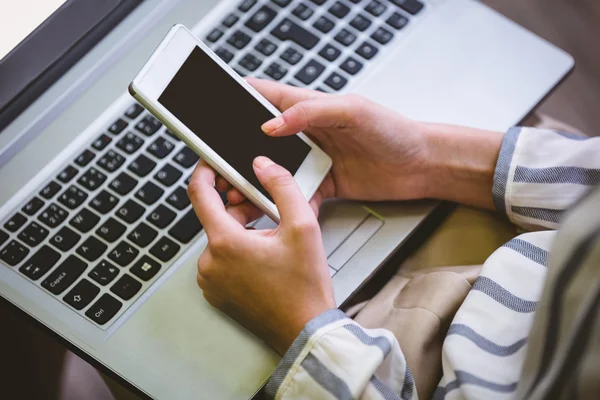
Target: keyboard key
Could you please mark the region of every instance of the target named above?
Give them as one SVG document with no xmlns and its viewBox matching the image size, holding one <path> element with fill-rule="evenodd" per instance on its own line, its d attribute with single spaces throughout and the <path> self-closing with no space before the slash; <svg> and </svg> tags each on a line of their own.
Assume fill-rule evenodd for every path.
<svg viewBox="0 0 600 400">
<path fill-rule="evenodd" d="M 373 45 L 367 42 L 364 42 L 356 51 L 357 54 L 368 60 L 372 59 L 378 52 L 378 49 Z"/>
<path fill-rule="evenodd" d="M 189 197 L 187 196 L 186 189 L 180 186 L 175 189 L 176 190 L 167 197 L 167 203 L 179 210 L 182 210 L 187 207 L 190 203 Z"/>
<path fill-rule="evenodd" d="M 122 306 L 122 303 L 115 299 L 110 295 L 105 293 L 101 296 L 99 300 L 95 303 L 86 311 L 85 315 L 93 321 L 99 325 L 104 325 L 115 316 Z"/>
<path fill-rule="evenodd" d="M 391 0 L 391 2 L 404 10 L 412 15 L 415 15 L 421 11 L 424 6 L 420 1 L 416 0 Z"/>
<path fill-rule="evenodd" d="M 403 28 L 408 24 L 409 20 L 404 16 L 399 13 L 394 13 L 386 20 L 387 24 L 398 30 L 399 30 Z"/>
<path fill-rule="evenodd" d="M 351 26 L 360 31 L 363 32 L 370 27 L 372 21 L 366 17 L 361 15 L 356 15 L 352 20 L 350 23 Z"/>
<path fill-rule="evenodd" d="M 109 150 L 108 152 L 99 159 L 98 164 L 99 166 L 108 172 L 113 172 L 117 170 L 125 161 L 125 157 L 113 150 Z"/>
<path fill-rule="evenodd" d="M 322 5 L 328 0 L 312 0 L 310 1 L 317 5 Z"/>
<path fill-rule="evenodd" d="M 344 17 L 350 12 L 350 8 L 342 3 L 338 1 L 337 1 L 328 9 L 329 13 L 339 18 L 343 18 Z"/>
<path fill-rule="evenodd" d="M 171 132 L 169 129 L 165 129 L 165 133 L 172 139 L 177 142 L 180 142 L 181 140 L 181 139 L 177 137 L 175 133 Z"/>
<path fill-rule="evenodd" d="M 339 74 L 334 72 L 326 79 L 324 83 L 331 88 L 338 91 L 340 90 L 347 84 L 348 80 Z"/>
<path fill-rule="evenodd" d="M 312 60 L 304 66 L 294 77 L 306 85 L 308 85 L 315 81 L 320 74 L 325 70 L 325 66 L 321 64 L 315 60 Z"/>
<path fill-rule="evenodd" d="M 341 51 L 332 45 L 328 44 L 319 52 L 319 55 L 329 61 L 333 61 L 337 59 L 341 54 Z"/>
<path fill-rule="evenodd" d="M 119 140 L 116 145 L 119 149 L 123 150 L 126 154 L 131 154 L 137 151 L 143 144 L 144 140 L 138 136 L 130 132 L 129 132 Z"/>
<path fill-rule="evenodd" d="M 147 220 L 155 226 L 160 229 L 164 228 L 170 224 L 176 216 L 176 213 L 171 210 L 163 205 L 159 205 L 154 211 L 147 216 Z"/>
<path fill-rule="evenodd" d="M 277 46 L 274 43 L 267 39 L 262 39 L 255 47 L 255 49 L 262 54 L 266 56 L 270 56 L 272 54 L 277 50 Z"/>
<path fill-rule="evenodd" d="M 0 245 L 1 245 L 8 240 L 9 236 L 7 233 L 1 230 L 0 231 Z"/>
<path fill-rule="evenodd" d="M 154 204 L 163 194 L 164 190 L 159 187 L 155 184 L 151 182 L 146 182 L 143 187 L 136 192 L 135 197 L 143 202 L 148 205 Z"/>
<path fill-rule="evenodd" d="M 259 68 L 263 61 L 259 59 L 251 54 L 247 54 L 240 60 L 239 65 L 241 66 L 247 70 L 251 72 L 252 72 Z"/>
<path fill-rule="evenodd" d="M 95 153 L 87 149 L 79 155 L 74 161 L 76 164 L 82 167 L 86 166 L 95 156 Z"/>
<path fill-rule="evenodd" d="M 103 253 L 107 250 L 108 246 L 96 238 L 91 236 L 86 239 L 82 245 L 77 248 L 76 252 L 85 259 L 89 261 L 94 261 L 101 257 Z"/>
<path fill-rule="evenodd" d="M 5 262 L 10 266 L 14 266 L 21 262 L 29 253 L 29 249 L 20 243 L 14 240 L 9 242 L 7 246 L 3 248 L 0 252 L 0 259 Z"/>
<path fill-rule="evenodd" d="M 237 49 L 242 49 L 251 41 L 251 37 L 246 34 L 243 32 L 239 30 L 235 32 L 227 39 L 227 43 L 236 48 Z"/>
<path fill-rule="evenodd" d="M 393 33 L 389 31 L 384 28 L 378 28 L 371 36 L 372 39 L 381 44 L 386 44 L 390 42 L 393 39 L 394 35 Z"/>
<path fill-rule="evenodd" d="M 340 68 L 346 72 L 352 75 L 356 74 L 362 69 L 363 65 L 358 61 L 352 57 L 348 57 L 341 65 Z"/>
<path fill-rule="evenodd" d="M 166 262 L 172 259 L 176 255 L 180 248 L 181 247 L 166 237 L 161 237 L 150 250 L 150 253 L 156 257 L 161 261 Z"/>
<path fill-rule="evenodd" d="M 101 285 L 105 285 L 111 282 L 119 273 L 119 268 L 107 261 L 103 260 L 87 275 Z"/>
<path fill-rule="evenodd" d="M 75 167 L 68 165 L 57 177 L 57 179 L 64 183 L 68 183 L 75 175 L 77 175 L 78 171 Z"/>
<path fill-rule="evenodd" d="M 40 199 L 37 197 L 35 197 L 29 201 L 22 209 L 23 212 L 30 216 L 32 216 L 33 215 L 43 207 L 45 203 Z"/>
<path fill-rule="evenodd" d="M 154 177 L 156 180 L 166 186 L 171 186 L 182 176 L 182 172 L 177 169 L 170 164 L 166 164 Z"/>
<path fill-rule="evenodd" d="M 349 46 L 353 43 L 354 43 L 357 38 L 357 36 L 348 30 L 346 29 L 342 29 L 334 38 L 337 42 L 345 46 Z"/>
<path fill-rule="evenodd" d="M 144 214 L 145 208 L 140 205 L 132 200 L 127 200 L 125 204 L 120 208 L 119 208 L 115 214 L 118 217 L 122 220 L 128 223 L 132 223 L 136 221 Z"/>
<path fill-rule="evenodd" d="M 291 2 L 293 0 L 270 0 L 274 3 L 283 8 L 284 7 L 288 6 Z"/>
<path fill-rule="evenodd" d="M 30 258 L 23 265 L 19 270 L 19 271 L 30 279 L 34 281 L 38 279 L 50 270 L 60 258 L 60 254 L 45 244 Z"/>
<path fill-rule="evenodd" d="M 4 224 L 4 228 L 11 232 L 15 232 L 22 227 L 27 220 L 27 218 L 20 213 L 16 213 L 13 217 Z"/>
<path fill-rule="evenodd" d="M 60 250 L 64 252 L 69 250 L 74 247 L 77 242 L 81 239 L 81 236 L 69 228 L 65 226 L 60 229 L 61 230 L 50 239 L 50 243 Z"/>
<path fill-rule="evenodd" d="M 335 27 L 335 23 L 333 21 L 326 17 L 322 16 L 315 22 L 313 26 L 317 29 L 323 33 L 328 33 Z"/>
<path fill-rule="evenodd" d="M 277 14 L 273 9 L 267 6 L 263 6 L 246 21 L 245 26 L 255 32 L 259 32 L 263 29 L 274 19 Z"/>
<path fill-rule="evenodd" d="M 32 221 L 26 228 L 22 230 L 18 236 L 19 239 L 29 246 L 34 247 L 41 243 L 45 239 L 49 233 L 49 231 L 37 223 Z"/>
<path fill-rule="evenodd" d="M 308 50 L 312 49 L 319 42 L 319 38 L 301 26 L 286 18 L 270 33 L 280 40 L 284 41 L 289 40 Z"/>
<path fill-rule="evenodd" d="M 55 228 L 65 220 L 68 214 L 64 209 L 59 206 L 55 204 L 51 204 L 38 216 L 38 220 L 39 220 L 47 226 L 51 228 Z"/>
<path fill-rule="evenodd" d="M 147 281 L 154 277 L 159 271 L 161 267 L 159 263 L 147 256 L 144 256 L 138 260 L 130 270 L 132 274 L 144 281 Z"/>
<path fill-rule="evenodd" d="M 347 0 L 354 4 L 358 4 L 363 0 Z"/>
<path fill-rule="evenodd" d="M 70 225 L 76 228 L 79 232 L 84 233 L 88 232 L 99 222 L 100 218 L 92 212 L 86 208 L 82 208 L 70 221 Z"/>
<path fill-rule="evenodd" d="M 136 124 L 135 129 L 147 136 L 151 136 L 155 133 L 161 128 L 162 124 L 155 117 L 151 115 L 147 115 L 141 120 Z"/>
<path fill-rule="evenodd" d="M 120 133 L 128 126 L 127 122 L 121 119 L 117 119 L 108 129 L 108 131 L 113 134 L 116 135 Z"/>
<path fill-rule="evenodd" d="M 126 117 L 130 119 L 134 119 L 138 117 L 144 109 L 140 104 L 134 103 L 126 110 L 125 115 Z"/>
<path fill-rule="evenodd" d="M 233 53 L 232 53 L 228 50 L 222 47 L 221 47 L 217 49 L 215 53 L 225 62 L 228 63 L 233 59 L 234 55 Z"/>
<path fill-rule="evenodd" d="M 103 239 L 110 243 L 114 242 L 122 236 L 126 230 L 126 226 L 111 217 L 99 228 L 96 230 L 96 234 Z"/>
<path fill-rule="evenodd" d="M 84 202 L 89 195 L 77 187 L 72 185 L 64 192 L 59 196 L 58 201 L 64 205 L 71 209 L 75 209 Z"/>
<path fill-rule="evenodd" d="M 166 157 L 175 147 L 173 143 L 161 137 L 159 137 L 148 147 L 147 151 L 151 154 L 160 159 Z"/>
<path fill-rule="evenodd" d="M 387 6 L 380 2 L 381 1 L 373 0 L 365 7 L 365 10 L 374 16 L 379 16 L 383 14 L 386 10 Z"/>
<path fill-rule="evenodd" d="M 76 256 L 70 255 L 67 259 L 60 264 L 41 284 L 47 290 L 56 295 L 60 294 L 65 290 L 84 272 L 88 265 Z"/>
<path fill-rule="evenodd" d="M 178 164 L 185 168 L 189 168 L 194 165 L 198 162 L 200 158 L 193 150 L 186 146 L 176 154 L 173 160 Z"/>
<path fill-rule="evenodd" d="M 188 243 L 202 230 L 202 226 L 195 213 L 193 209 L 190 209 L 182 218 L 177 221 L 169 231 L 169 235 L 184 244 Z"/>
<path fill-rule="evenodd" d="M 243 0 L 238 7 L 239 10 L 243 12 L 247 12 L 249 10 L 256 4 L 257 0 Z"/>
<path fill-rule="evenodd" d="M 235 14 L 231 13 L 222 21 L 222 23 L 224 26 L 229 28 L 233 26 L 239 19 Z"/>
<path fill-rule="evenodd" d="M 109 253 L 108 257 L 122 267 L 126 266 L 132 262 L 137 256 L 139 252 L 135 247 L 124 241 L 122 241 Z"/>
<path fill-rule="evenodd" d="M 86 279 L 83 279 L 76 284 L 63 298 L 63 300 L 77 310 L 81 310 L 87 306 L 99 293 L 100 289 Z"/>
<path fill-rule="evenodd" d="M 291 47 L 290 47 L 284 51 L 281 55 L 280 57 L 291 65 L 295 65 L 302 59 L 303 55 L 298 51 Z"/>
<path fill-rule="evenodd" d="M 292 12 L 292 14 L 302 20 L 306 20 L 310 18 L 313 15 L 314 11 L 313 9 L 305 4 L 299 4 Z"/>
<path fill-rule="evenodd" d="M 153 161 L 146 156 L 141 154 L 129 165 L 128 169 L 133 172 L 140 177 L 144 177 L 148 175 L 152 171 L 156 165 L 156 162 Z"/>
<path fill-rule="evenodd" d="M 137 180 L 122 171 L 109 185 L 110 188 L 119 194 L 125 195 L 134 189 L 137 184 Z"/>
<path fill-rule="evenodd" d="M 217 42 L 223 35 L 225 33 L 221 30 L 217 28 L 215 28 L 206 36 L 206 40 L 209 42 L 213 43 Z"/>
<path fill-rule="evenodd" d="M 90 202 L 90 206 L 101 214 L 105 214 L 109 212 L 116 206 L 119 201 L 117 197 L 116 197 L 104 190 L 103 190 Z"/>
<path fill-rule="evenodd" d="M 103 150 L 112 140 L 110 137 L 105 134 L 101 134 L 92 144 L 92 147 L 95 149 L 99 151 Z"/>
<path fill-rule="evenodd" d="M 112 286 L 110 290 L 124 300 L 129 300 L 141 289 L 142 285 L 141 283 L 129 275 L 125 274 Z"/>
<path fill-rule="evenodd" d="M 274 62 L 266 69 L 265 69 L 264 73 L 271 78 L 277 81 L 281 80 L 287 74 L 288 70 L 288 69 L 276 62 Z"/>
<path fill-rule="evenodd" d="M 142 222 L 126 237 L 135 244 L 141 247 L 145 247 L 153 241 L 156 237 L 158 233 L 153 229 L 149 226 L 143 222 Z"/>
<path fill-rule="evenodd" d="M 86 171 L 77 181 L 80 185 L 89 190 L 93 191 L 100 187 L 99 186 L 103 184 L 106 179 L 106 175 L 95 168 L 92 167 Z"/>
<path fill-rule="evenodd" d="M 48 185 L 41 190 L 40 195 L 46 199 L 50 199 L 63 188 L 61 185 L 53 181 L 51 181 Z"/>
</svg>

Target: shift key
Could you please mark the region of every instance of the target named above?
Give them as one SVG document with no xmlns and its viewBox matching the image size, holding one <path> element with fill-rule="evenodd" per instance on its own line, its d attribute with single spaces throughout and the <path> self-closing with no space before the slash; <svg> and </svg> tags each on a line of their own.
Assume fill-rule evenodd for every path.
<svg viewBox="0 0 600 400">
<path fill-rule="evenodd" d="M 301 26 L 288 19 L 285 19 L 270 33 L 281 41 L 290 40 L 308 50 L 312 49 L 319 41 L 319 38 Z"/>
<path fill-rule="evenodd" d="M 88 265 L 75 256 L 71 255 L 62 263 L 42 282 L 42 286 L 53 294 L 57 295 L 61 293 L 66 289 L 84 272 Z"/>
</svg>

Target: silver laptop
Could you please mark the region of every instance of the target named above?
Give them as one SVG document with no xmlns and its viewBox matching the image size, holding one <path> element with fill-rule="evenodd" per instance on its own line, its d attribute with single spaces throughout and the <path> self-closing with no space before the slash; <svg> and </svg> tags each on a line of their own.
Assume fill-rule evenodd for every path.
<svg viewBox="0 0 600 400">
<path fill-rule="evenodd" d="M 144 0 L 69 70 L 0 132 L 0 295 L 68 342 L 72 347 L 142 393 L 159 399 L 249 399 L 266 381 L 280 359 L 275 352 L 236 323 L 207 304 L 196 284 L 196 260 L 207 242 L 184 191 L 197 157 L 126 94 L 128 83 L 172 24 L 184 23 L 240 73 L 333 93 L 358 92 L 411 118 L 467 125 L 503 131 L 522 120 L 574 67 L 570 56 L 474 0 Z M 336 201 L 325 204 L 320 220 L 338 305 L 350 298 L 401 246 L 437 205 L 434 201 L 366 204 Z M 269 226 L 270 220 L 260 220 L 258 226 Z"/>
</svg>

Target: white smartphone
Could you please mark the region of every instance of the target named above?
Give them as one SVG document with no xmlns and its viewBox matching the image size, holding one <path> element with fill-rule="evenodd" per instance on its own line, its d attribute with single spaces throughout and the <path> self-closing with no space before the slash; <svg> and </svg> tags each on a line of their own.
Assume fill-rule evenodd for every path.
<svg viewBox="0 0 600 400">
<path fill-rule="evenodd" d="M 144 106 L 222 176 L 265 212 L 270 218 L 279 224 L 279 213 L 268 192 L 262 187 L 254 173 L 251 162 L 258 156 L 266 156 L 290 171 L 305 197 L 311 198 L 331 167 L 332 162 L 329 156 L 302 133 L 293 136 L 277 138 L 269 137 L 261 131 L 261 124 L 281 113 L 189 31 L 183 25 L 174 25 L 129 86 L 130 94 Z"/>
</svg>

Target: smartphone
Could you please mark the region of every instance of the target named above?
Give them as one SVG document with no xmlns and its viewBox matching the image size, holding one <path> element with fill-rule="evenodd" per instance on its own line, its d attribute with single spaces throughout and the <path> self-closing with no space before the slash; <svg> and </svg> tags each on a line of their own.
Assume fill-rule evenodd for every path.
<svg viewBox="0 0 600 400">
<path fill-rule="evenodd" d="M 303 133 L 288 137 L 272 138 L 262 132 L 261 125 L 281 113 L 187 29 L 182 25 L 174 25 L 129 86 L 130 94 L 181 139 L 205 161 L 272 219 L 279 224 L 279 214 L 273 200 L 257 179 L 252 166 L 253 160 L 258 156 L 266 156 L 290 171 L 305 197 L 311 198 L 331 167 L 332 162 L 329 156 Z"/>
</svg>

